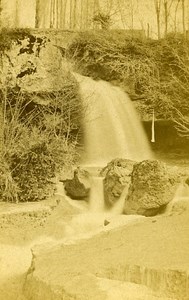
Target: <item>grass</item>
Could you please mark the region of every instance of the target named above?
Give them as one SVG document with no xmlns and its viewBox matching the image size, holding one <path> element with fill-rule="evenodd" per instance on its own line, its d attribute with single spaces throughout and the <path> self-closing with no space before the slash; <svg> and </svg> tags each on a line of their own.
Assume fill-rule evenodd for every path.
<svg viewBox="0 0 189 300">
<path fill-rule="evenodd" d="M 55 189 L 53 178 L 55 178 L 60 171 L 74 165 L 78 159 L 77 146 L 80 127 L 80 114 L 81 112 L 79 95 L 77 89 L 77 85 L 71 77 L 69 82 L 66 83 L 64 88 L 60 91 L 41 95 L 31 94 L 25 94 L 20 91 L 10 90 L 5 89 L 1 94 L 2 104 L 2 125 L 0 134 L 2 138 L 0 169 L 0 196 L 3 201 L 21 202 L 28 201 L 38 201 L 46 198 L 47 196 L 52 195 Z M 45 101 L 45 105 L 33 102 L 36 97 Z"/>
</svg>

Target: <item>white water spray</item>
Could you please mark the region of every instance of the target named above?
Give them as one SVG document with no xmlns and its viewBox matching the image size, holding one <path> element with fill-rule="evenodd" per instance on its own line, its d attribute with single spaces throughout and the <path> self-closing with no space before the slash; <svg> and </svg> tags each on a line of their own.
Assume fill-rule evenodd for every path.
<svg viewBox="0 0 189 300">
<path fill-rule="evenodd" d="M 104 194 L 103 177 L 92 177 L 91 179 L 91 183 L 90 200 L 90 205 L 89 209 L 94 212 L 98 212 L 96 213 L 102 212 L 105 210 L 104 199 Z"/>
<path fill-rule="evenodd" d="M 119 88 L 103 81 L 95 81 L 91 78 L 82 76 L 78 74 L 73 74 L 79 83 L 80 89 L 80 93 L 82 97 L 84 112 L 84 118 L 83 122 L 84 128 L 84 151 L 82 164 L 85 166 L 104 166 L 113 159 L 118 158 L 122 158 L 131 159 L 139 161 L 153 157 L 147 138 L 136 111 L 132 102 L 126 93 Z M 93 177 L 90 199 L 90 210 L 96 213 L 105 212 L 103 182 L 103 178 Z M 126 188 L 118 201 L 109 213 L 114 214 L 118 214 L 122 213 L 127 192 Z"/>
<path fill-rule="evenodd" d="M 167 206 L 165 211 L 166 215 L 167 213 L 171 213 L 174 208 L 174 207 L 178 202 L 178 205 L 180 201 L 181 202 L 184 203 L 182 202 L 188 203 L 189 206 L 189 185 L 185 183 L 181 183 L 178 187 L 176 191 L 175 195 L 173 199 Z"/>
<path fill-rule="evenodd" d="M 83 157 L 84 164 L 97 165 L 104 165 L 111 160 L 118 157 L 136 160 L 140 161 L 146 159 L 152 158 L 152 154 L 150 148 L 147 138 L 136 111 L 132 102 L 126 93 L 119 88 L 103 81 L 95 81 L 90 78 L 75 74 L 74 74 L 80 85 L 80 90 L 82 97 L 85 110 L 84 122 L 85 150 Z"/>
</svg>

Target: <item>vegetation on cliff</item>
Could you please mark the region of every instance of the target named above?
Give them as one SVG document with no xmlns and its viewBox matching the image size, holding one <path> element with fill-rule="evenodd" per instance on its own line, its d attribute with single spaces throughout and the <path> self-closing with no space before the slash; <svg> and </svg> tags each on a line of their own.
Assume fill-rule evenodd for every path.
<svg viewBox="0 0 189 300">
<path fill-rule="evenodd" d="M 18 85 L 11 86 L 9 77 L 2 81 L 0 94 L 1 104 L 0 114 L 1 124 L 0 136 L 1 140 L 0 155 L 1 153 L 0 168 L 0 199 L 6 201 L 36 201 L 41 200 L 50 195 L 54 192 L 53 178 L 63 169 L 69 168 L 74 165 L 78 158 L 78 154 L 76 150 L 80 127 L 81 112 L 79 95 L 78 90 L 78 85 L 74 77 L 70 74 L 66 73 L 64 83 L 59 90 L 54 90 L 30 91 L 24 90 Z M 20 46 L 23 39 L 35 41 L 35 37 L 27 30 L 9 31 L 4 30 L 0 36 L 0 49 L 2 58 L 9 55 L 7 51 L 11 49 L 14 42 Z M 22 78 L 30 76 L 27 72 Z M 34 55 L 25 51 L 25 55 Z M 31 49 L 26 47 L 24 49 L 29 51 Z M 19 51 L 19 55 L 23 55 Z"/>
<path fill-rule="evenodd" d="M 78 157 L 76 149 L 80 126 L 81 115 L 80 98 L 77 83 L 71 74 L 67 74 L 65 82 L 61 89 L 49 92 L 24 92 L 17 84 L 11 88 L 1 82 L 1 100 L 0 121 L 2 125 L 0 133 L 1 146 L 0 179 L 0 190 L 1 199 L 15 201 L 30 201 L 42 199 L 53 192 L 52 178 L 63 168 L 74 164 Z M 99 80 L 104 79 L 122 87 L 139 103 L 138 107 L 142 115 L 149 115 L 154 108 L 157 117 L 174 121 L 179 134 L 189 136 L 189 110 L 188 106 L 189 96 L 188 84 L 189 80 L 189 41 L 181 35 L 168 36 L 163 39 L 155 40 L 130 37 L 122 31 L 99 30 L 101 31 L 80 32 L 72 42 L 64 55 L 73 62 L 76 71 Z M 3 30 L 0 34 L 0 56 L 7 55 L 6 51 L 10 49 L 13 41 L 18 44 L 27 37 L 34 50 L 36 41 L 29 30 Z M 24 55 L 31 55 L 30 50 L 26 46 Z M 28 77 L 29 73 L 22 75 Z M 22 55 L 21 51 L 18 55 Z"/>
<path fill-rule="evenodd" d="M 189 80 L 189 41 L 180 34 L 168 35 L 164 39 L 155 40 L 140 38 L 130 37 L 122 31 L 109 31 L 86 32 L 80 33 L 70 46 L 68 50 L 68 57 L 72 58 L 77 68 L 85 75 L 91 76 L 97 79 L 104 79 L 112 82 L 124 87 L 134 100 L 140 99 L 139 107 L 141 114 L 146 114 L 151 113 L 154 108 L 157 118 L 172 119 L 179 121 L 184 118 L 189 114 L 189 106 L 188 108 L 189 94 L 188 86 Z"/>
</svg>

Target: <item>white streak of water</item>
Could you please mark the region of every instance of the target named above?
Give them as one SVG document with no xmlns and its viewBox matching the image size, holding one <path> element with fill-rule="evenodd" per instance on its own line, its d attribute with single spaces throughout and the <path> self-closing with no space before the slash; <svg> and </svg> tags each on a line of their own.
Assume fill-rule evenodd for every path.
<svg viewBox="0 0 189 300">
<path fill-rule="evenodd" d="M 117 157 L 138 160 L 142 160 L 152 158 L 152 155 L 148 141 L 136 111 L 132 102 L 126 93 L 119 88 L 112 85 L 104 81 L 95 81 L 90 78 L 75 74 L 74 74 L 80 86 L 80 91 L 83 101 L 83 105 L 85 109 L 84 120 L 84 134 L 85 138 L 84 143 L 85 149 L 85 153 L 83 161 L 87 164 L 102 165 Z"/>
</svg>

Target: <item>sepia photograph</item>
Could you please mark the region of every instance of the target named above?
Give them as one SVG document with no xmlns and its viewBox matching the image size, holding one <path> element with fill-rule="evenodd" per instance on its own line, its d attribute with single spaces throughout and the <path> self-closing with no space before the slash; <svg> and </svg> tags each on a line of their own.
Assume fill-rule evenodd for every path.
<svg viewBox="0 0 189 300">
<path fill-rule="evenodd" d="M 189 300 L 189 0 L 0 0 L 0 300 Z"/>
</svg>

